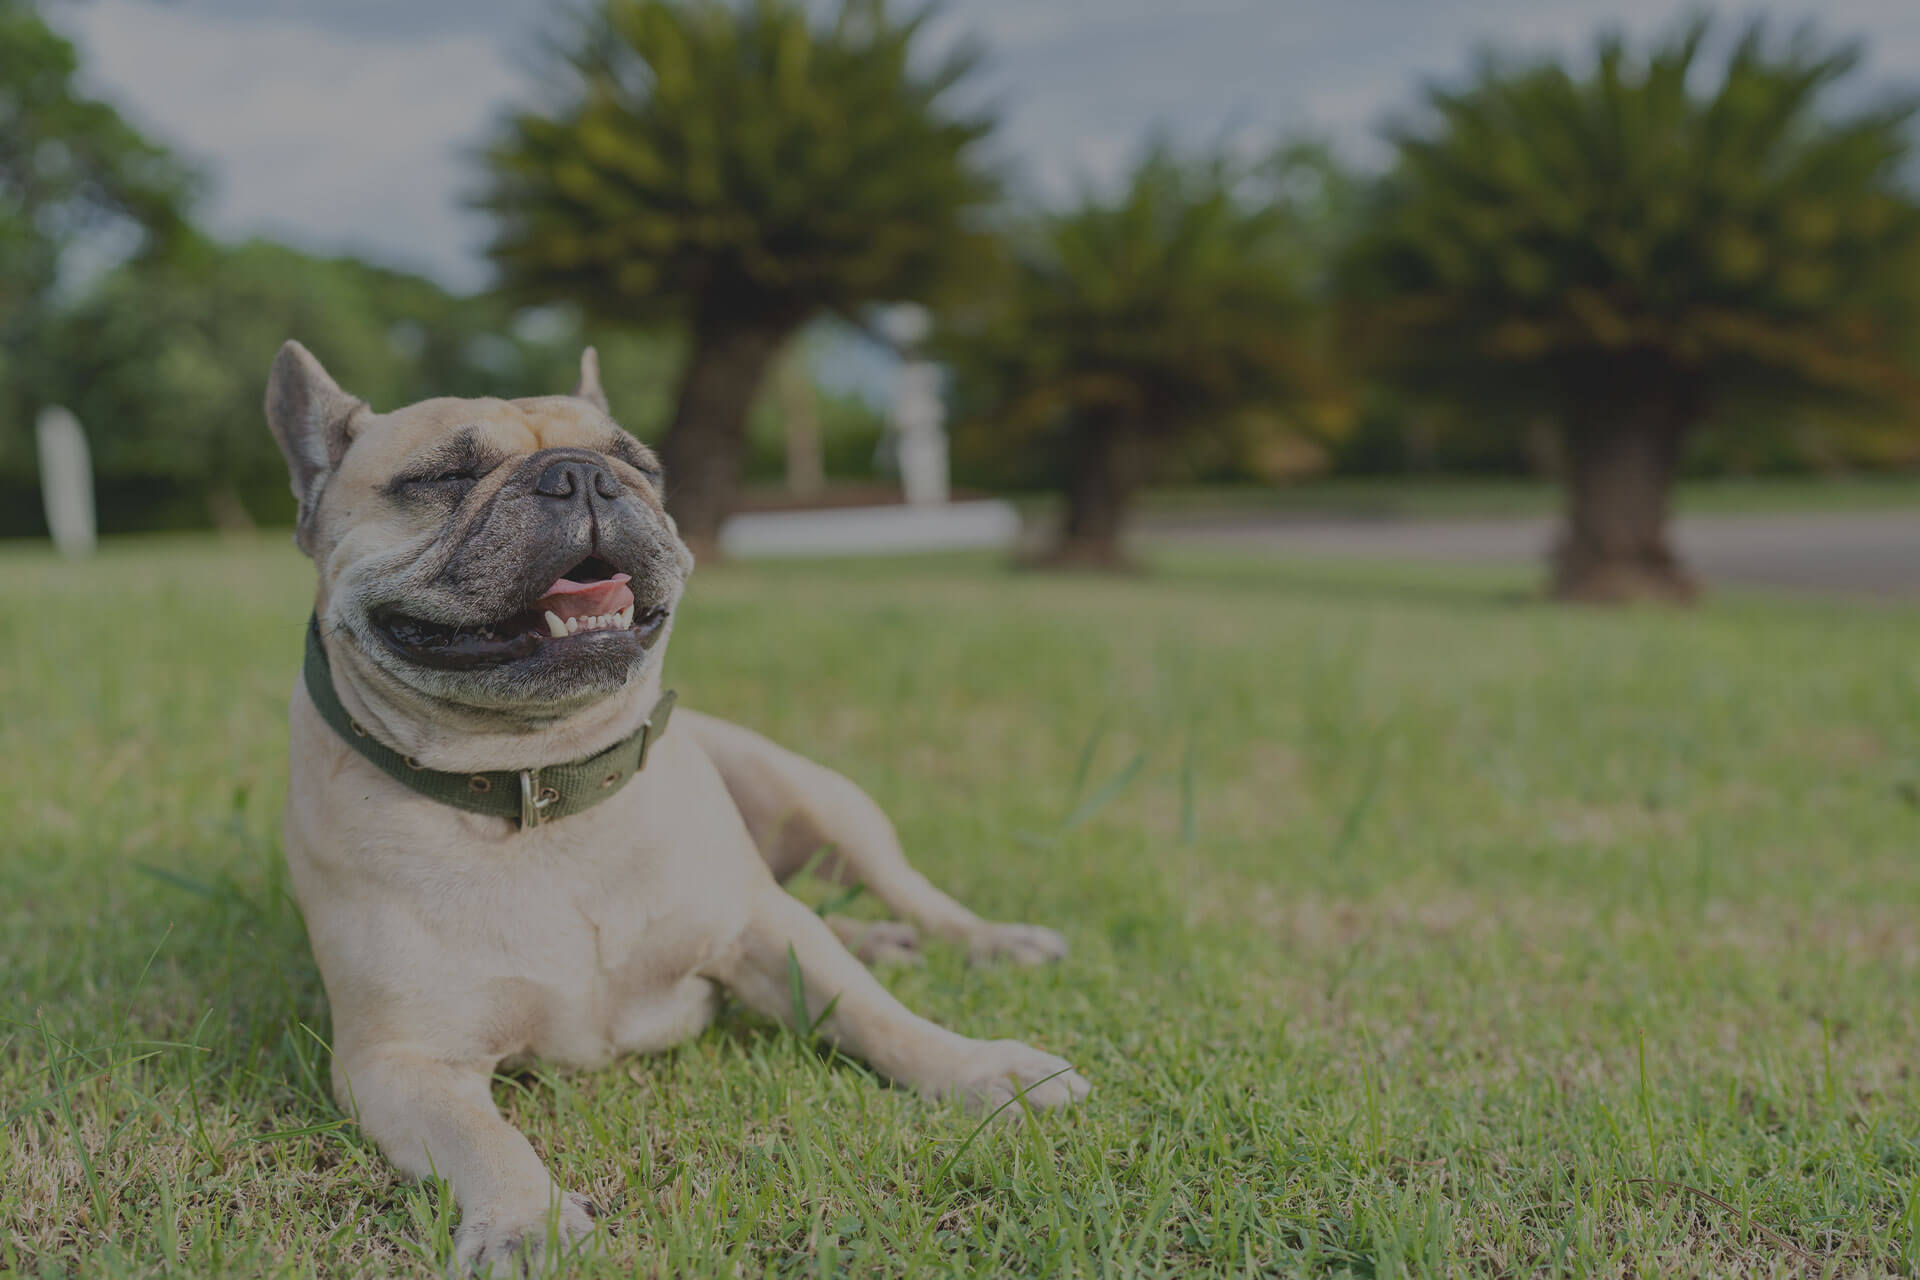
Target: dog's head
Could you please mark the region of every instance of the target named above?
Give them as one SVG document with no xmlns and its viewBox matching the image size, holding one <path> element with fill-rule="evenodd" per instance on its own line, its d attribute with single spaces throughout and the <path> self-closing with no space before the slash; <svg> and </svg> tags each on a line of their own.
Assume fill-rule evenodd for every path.
<svg viewBox="0 0 1920 1280">
<path fill-rule="evenodd" d="M 659 659 L 692 559 L 662 505 L 662 474 L 654 454 L 610 418 L 591 348 L 583 355 L 580 383 L 572 395 L 513 400 L 441 398 L 380 414 L 341 389 L 303 346 L 288 341 L 274 362 L 266 398 L 267 418 L 286 458 L 299 511 L 296 541 L 319 567 L 319 614 L 324 633 L 355 648 L 386 680 L 431 701 L 533 721 L 561 717 L 628 687 Z"/>
</svg>

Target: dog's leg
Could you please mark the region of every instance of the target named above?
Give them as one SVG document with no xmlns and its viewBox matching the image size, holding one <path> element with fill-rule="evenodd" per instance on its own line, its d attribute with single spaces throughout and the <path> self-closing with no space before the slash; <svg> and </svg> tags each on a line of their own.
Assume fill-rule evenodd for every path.
<svg viewBox="0 0 1920 1280">
<path fill-rule="evenodd" d="M 976 1110 L 991 1110 L 1021 1094 L 1036 1109 L 1064 1106 L 1089 1093 L 1090 1085 L 1063 1059 L 1014 1040 L 981 1041 L 959 1035 L 913 1013 L 890 994 L 841 943 L 829 926 L 805 905 L 770 883 L 758 896 L 751 921 L 737 946 L 713 974 L 751 1007 L 793 1026 L 797 1015 L 792 987 L 792 968 L 797 964 L 802 982 L 806 1015 L 832 1043 L 865 1061 L 887 1077 L 932 1098 L 957 1100 Z"/>
<path fill-rule="evenodd" d="M 871 798 L 849 779 L 729 722 L 691 712 L 682 713 L 722 776 L 759 849 L 778 880 L 788 879 L 826 848 L 815 870 L 846 883 L 859 882 L 893 913 L 938 936 L 964 944 L 975 961 L 1003 959 L 1029 964 L 1061 959 L 1067 952 L 1067 942 L 1057 931 L 1039 926 L 986 921 L 937 888 L 909 864 L 890 820 Z M 902 950 L 898 937 L 874 940 L 890 959 Z"/>
<path fill-rule="evenodd" d="M 519 1268 L 554 1244 L 563 1250 L 591 1232 L 593 1209 L 583 1197 L 564 1191 L 550 1175 L 526 1138 L 501 1117 L 492 1099 L 487 1069 L 457 1068 L 404 1049 L 374 1048 L 335 1058 L 335 1096 L 403 1173 L 419 1178 L 435 1174 L 450 1181 L 462 1215 L 454 1240 L 457 1262 L 479 1271 L 494 1267 L 501 1274 L 519 1274 Z"/>
</svg>

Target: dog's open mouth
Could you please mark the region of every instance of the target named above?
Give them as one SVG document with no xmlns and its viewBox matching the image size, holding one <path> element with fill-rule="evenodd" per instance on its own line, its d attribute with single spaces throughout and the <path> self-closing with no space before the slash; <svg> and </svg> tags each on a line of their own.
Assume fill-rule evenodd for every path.
<svg viewBox="0 0 1920 1280">
<path fill-rule="evenodd" d="M 499 665 L 524 659 L 561 645 L 632 644 L 649 649 L 662 633 L 669 613 L 665 607 L 639 607 L 630 586 L 630 576 L 591 556 L 557 579 L 528 607 L 502 618 L 479 624 L 451 625 L 416 618 L 394 609 L 377 614 L 374 622 L 388 641 L 414 661 L 447 668 L 467 668 Z"/>
</svg>

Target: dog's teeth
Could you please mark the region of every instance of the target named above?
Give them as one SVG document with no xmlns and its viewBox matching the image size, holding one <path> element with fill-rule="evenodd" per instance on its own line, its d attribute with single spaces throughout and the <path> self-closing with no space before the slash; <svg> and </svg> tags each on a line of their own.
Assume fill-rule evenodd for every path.
<svg viewBox="0 0 1920 1280">
<path fill-rule="evenodd" d="M 566 627 L 568 634 L 577 634 L 581 630 L 579 617 L 569 617 L 566 622 Z"/>
<path fill-rule="evenodd" d="M 631 627 L 633 620 L 635 606 L 631 604 L 620 611 L 618 618 L 619 625 L 623 628 Z"/>
<path fill-rule="evenodd" d="M 553 611 L 545 611 L 545 620 L 553 637 L 561 637 L 568 634 L 567 624 Z"/>
</svg>

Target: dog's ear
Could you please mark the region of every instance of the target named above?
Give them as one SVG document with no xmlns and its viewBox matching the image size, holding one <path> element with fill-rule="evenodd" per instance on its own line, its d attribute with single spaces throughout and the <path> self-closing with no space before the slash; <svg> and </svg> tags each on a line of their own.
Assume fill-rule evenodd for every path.
<svg viewBox="0 0 1920 1280">
<path fill-rule="evenodd" d="M 611 417 L 610 408 L 600 381 L 597 351 L 593 346 L 587 346 L 581 354 L 579 378 L 571 396 L 587 401 Z"/>
<path fill-rule="evenodd" d="M 272 366 L 265 398 L 266 417 L 288 465 L 290 486 L 299 503 L 299 520 L 296 541 L 305 549 L 308 524 L 327 475 L 338 465 L 351 439 L 352 419 L 366 405 L 342 390 L 310 352 L 299 343 L 290 339 L 282 346 Z"/>
</svg>

